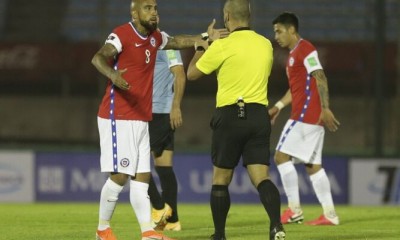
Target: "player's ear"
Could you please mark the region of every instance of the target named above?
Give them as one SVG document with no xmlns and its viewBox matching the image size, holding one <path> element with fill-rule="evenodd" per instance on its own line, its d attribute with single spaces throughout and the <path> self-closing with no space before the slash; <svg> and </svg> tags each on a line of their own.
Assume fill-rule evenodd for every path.
<svg viewBox="0 0 400 240">
<path fill-rule="evenodd" d="M 288 30 L 290 34 L 295 34 L 296 32 L 295 27 L 293 26 L 289 26 Z"/>
<path fill-rule="evenodd" d="M 131 16 L 133 21 L 137 19 L 138 18 L 137 11 L 136 6 L 137 8 L 135 1 L 132 0 L 131 2 L 130 9 Z"/>
<path fill-rule="evenodd" d="M 138 18 L 138 14 L 136 10 L 135 9 L 131 9 L 131 12 L 132 20 L 137 20 Z"/>
</svg>

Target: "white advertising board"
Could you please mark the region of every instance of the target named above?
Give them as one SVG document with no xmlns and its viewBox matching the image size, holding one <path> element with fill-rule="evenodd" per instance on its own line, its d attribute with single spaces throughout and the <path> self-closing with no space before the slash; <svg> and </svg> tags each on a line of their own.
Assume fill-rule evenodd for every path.
<svg viewBox="0 0 400 240">
<path fill-rule="evenodd" d="M 34 176 L 34 153 L 30 151 L 0 151 L 0 202 L 33 202 L 35 199 Z"/>
<path fill-rule="evenodd" d="M 350 199 L 350 204 L 361 205 L 372 205 L 395 204 L 400 204 L 400 159 L 350 159 L 350 186 L 349 193 Z"/>
</svg>

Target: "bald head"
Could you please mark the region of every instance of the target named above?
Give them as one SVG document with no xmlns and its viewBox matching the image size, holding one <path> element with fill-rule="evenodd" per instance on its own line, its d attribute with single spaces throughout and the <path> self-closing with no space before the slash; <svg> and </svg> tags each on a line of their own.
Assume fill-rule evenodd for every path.
<svg viewBox="0 0 400 240">
<path fill-rule="evenodd" d="M 136 10 L 136 11 L 140 9 L 143 5 L 155 3 L 153 4 L 156 4 L 156 0 L 131 0 L 130 10 L 132 11 Z"/>
<path fill-rule="evenodd" d="M 250 20 L 250 4 L 249 0 L 227 0 L 224 7 L 224 11 L 227 11 L 232 19 L 233 20 L 243 23 L 248 23 Z"/>
<path fill-rule="evenodd" d="M 131 0 L 130 10 L 132 16 L 132 20 L 135 26 L 142 34 L 146 35 L 153 31 L 157 29 L 158 13 L 156 0 Z"/>
<path fill-rule="evenodd" d="M 137 10 L 139 5 L 144 1 L 142 0 L 131 0 L 131 8 L 130 6 L 131 11 Z"/>
</svg>

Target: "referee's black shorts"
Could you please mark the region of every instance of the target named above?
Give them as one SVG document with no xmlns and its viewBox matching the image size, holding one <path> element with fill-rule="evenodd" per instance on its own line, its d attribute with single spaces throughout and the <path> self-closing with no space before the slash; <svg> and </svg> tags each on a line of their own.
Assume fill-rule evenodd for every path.
<svg viewBox="0 0 400 240">
<path fill-rule="evenodd" d="M 171 127 L 170 122 L 170 114 L 153 113 L 153 119 L 149 123 L 150 145 L 151 151 L 154 153 L 155 157 L 159 157 L 164 150 L 168 150 L 173 151 L 174 149 L 174 131 Z"/>
<path fill-rule="evenodd" d="M 271 126 L 267 106 L 254 103 L 246 103 L 246 119 L 238 119 L 238 108 L 236 104 L 222 107 L 216 109 L 211 120 L 210 125 L 213 131 L 212 138 L 212 145 L 211 150 L 213 165 L 221 168 L 232 169 L 236 167 L 241 157 L 243 161 L 243 166 L 254 164 L 261 164 L 269 166 L 270 152 L 270 142 Z"/>
</svg>

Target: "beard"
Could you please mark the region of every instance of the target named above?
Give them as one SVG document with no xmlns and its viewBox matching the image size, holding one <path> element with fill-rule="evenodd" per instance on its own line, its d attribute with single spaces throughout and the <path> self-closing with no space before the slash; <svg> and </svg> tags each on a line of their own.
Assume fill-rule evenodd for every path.
<svg viewBox="0 0 400 240">
<path fill-rule="evenodd" d="M 140 24 L 148 31 L 151 32 L 155 31 L 158 27 L 158 24 L 156 23 L 151 23 L 148 21 L 140 20 Z"/>
</svg>

